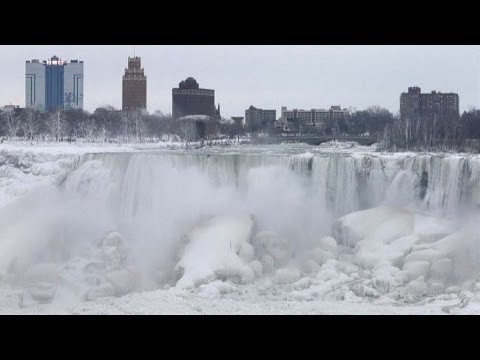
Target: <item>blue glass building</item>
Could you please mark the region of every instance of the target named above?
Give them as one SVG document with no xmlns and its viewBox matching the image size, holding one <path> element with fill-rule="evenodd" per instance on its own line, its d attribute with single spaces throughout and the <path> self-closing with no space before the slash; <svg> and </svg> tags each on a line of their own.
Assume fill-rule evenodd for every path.
<svg viewBox="0 0 480 360">
<path fill-rule="evenodd" d="M 58 58 L 53 57 L 51 63 L 45 66 L 45 107 L 46 111 L 53 111 L 59 109 L 63 109 L 64 103 L 64 69 L 63 65 L 58 65 Z M 55 58 L 56 62 L 52 62 Z"/>
<path fill-rule="evenodd" d="M 44 61 L 34 60 L 26 62 L 26 107 L 30 107 L 35 108 L 41 111 L 54 111 L 58 109 L 67 109 L 78 108 L 83 109 L 83 61 L 73 60 L 69 62 L 63 61 L 54 55 L 50 60 Z"/>
</svg>

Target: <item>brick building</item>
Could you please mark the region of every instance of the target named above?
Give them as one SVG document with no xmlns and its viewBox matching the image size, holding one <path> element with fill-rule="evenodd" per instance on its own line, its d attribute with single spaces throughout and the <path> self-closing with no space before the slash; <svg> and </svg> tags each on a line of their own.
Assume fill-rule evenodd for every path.
<svg viewBox="0 0 480 360">
<path fill-rule="evenodd" d="M 273 127 L 275 123 L 276 119 L 276 110 L 266 110 L 254 107 L 255 106 L 250 106 L 245 112 L 245 126 L 257 126 L 263 128 Z"/>
<path fill-rule="evenodd" d="M 134 57 L 132 58 L 128 57 L 128 68 L 125 69 L 125 73 L 123 76 L 122 99 L 122 110 L 145 110 L 147 107 L 147 78 L 144 73 L 144 69 L 141 66 L 141 57 Z"/>
<path fill-rule="evenodd" d="M 216 110 L 215 105 L 215 91 L 210 89 L 203 89 L 199 88 L 199 85 L 195 79 L 190 77 L 185 80 L 180 82 L 178 88 L 172 88 L 172 115 L 173 119 L 177 119 L 191 115 L 204 115 L 209 116 L 211 120 L 220 120 L 220 105 Z"/>
<path fill-rule="evenodd" d="M 288 111 L 286 107 L 282 107 L 282 117 L 286 119 L 293 124 L 297 130 L 308 128 L 316 129 L 319 131 L 325 131 L 328 126 L 341 120 L 345 120 L 349 114 L 348 109 L 343 109 L 339 106 L 331 106 L 330 109 L 293 109 Z"/>
<path fill-rule="evenodd" d="M 402 119 L 418 117 L 421 119 L 433 119 L 435 115 L 440 118 L 450 118 L 455 119 L 459 117 L 459 96 L 455 93 L 444 93 L 433 91 L 430 93 L 421 93 L 421 89 L 418 87 L 409 87 L 407 93 L 402 93 L 400 97 L 400 115 Z"/>
</svg>

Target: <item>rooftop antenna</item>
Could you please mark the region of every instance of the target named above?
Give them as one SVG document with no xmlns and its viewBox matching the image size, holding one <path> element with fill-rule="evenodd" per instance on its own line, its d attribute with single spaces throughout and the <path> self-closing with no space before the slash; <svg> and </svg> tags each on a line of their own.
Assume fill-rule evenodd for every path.
<svg viewBox="0 0 480 360">
<path fill-rule="evenodd" d="M 134 59 L 135 57 L 135 50 L 136 46 L 134 44 Z"/>
</svg>

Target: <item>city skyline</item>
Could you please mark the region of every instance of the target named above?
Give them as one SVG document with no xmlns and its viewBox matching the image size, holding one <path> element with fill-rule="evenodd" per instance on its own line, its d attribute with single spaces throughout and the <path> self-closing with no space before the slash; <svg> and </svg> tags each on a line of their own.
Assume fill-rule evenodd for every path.
<svg viewBox="0 0 480 360">
<path fill-rule="evenodd" d="M 454 92 L 460 95 L 460 111 L 468 110 L 470 106 L 480 107 L 480 46 L 474 46 L 234 46 L 158 46 L 136 45 L 136 55 L 142 57 L 143 66 L 149 75 L 147 110 L 151 112 L 158 110 L 167 113 L 171 113 L 171 92 L 180 80 L 192 76 L 207 87 L 216 90 L 216 102 L 221 104 L 224 117 L 242 116 L 249 106 L 279 110 L 283 106 L 298 108 L 322 107 L 327 109 L 332 105 L 361 109 L 378 104 L 397 114 L 400 93 L 410 86 L 418 86 L 427 91 Z M 91 112 L 100 106 L 111 105 L 121 110 L 122 96 L 121 83 L 127 57 L 133 55 L 133 45 L 117 46 L 37 46 L 1 46 L 4 56 L 2 57 L 0 99 L 2 105 L 10 104 L 25 105 L 24 84 L 24 66 L 26 60 L 50 58 L 54 54 L 63 59 L 81 59 L 85 62 L 84 109 Z"/>
</svg>

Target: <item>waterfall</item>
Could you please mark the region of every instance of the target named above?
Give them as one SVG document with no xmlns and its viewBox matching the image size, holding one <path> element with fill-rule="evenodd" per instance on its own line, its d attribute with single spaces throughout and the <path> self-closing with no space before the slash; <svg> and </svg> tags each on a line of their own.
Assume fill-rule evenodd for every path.
<svg viewBox="0 0 480 360">
<path fill-rule="evenodd" d="M 280 177 L 263 180 L 272 182 L 264 188 L 273 197 L 284 197 L 296 189 L 277 189 L 274 184 L 287 174 L 295 178 L 309 197 L 313 197 L 327 210 L 337 217 L 354 211 L 373 207 L 389 201 L 401 191 L 403 203 L 413 202 L 422 209 L 444 215 L 453 215 L 462 208 L 480 205 L 480 158 L 471 156 L 449 156 L 421 155 L 400 157 L 392 155 L 349 155 L 341 154 L 315 155 L 210 154 L 123 153 L 85 155 L 76 170 L 70 173 L 62 186 L 63 190 L 104 199 L 125 216 L 133 216 L 139 212 L 154 211 L 162 204 L 162 191 L 168 192 L 168 178 L 184 182 L 184 191 L 196 186 L 197 181 L 208 183 L 214 188 L 221 189 L 228 187 L 235 189 L 240 196 L 246 196 L 255 181 L 261 181 L 258 171 L 274 173 Z"/>
<path fill-rule="evenodd" d="M 155 280 L 158 274 L 172 274 L 183 237 L 199 224 L 221 215 L 249 214 L 255 221 L 255 231 L 286 240 L 295 261 L 314 252 L 316 261 L 329 260 L 317 246 L 328 236 L 337 236 L 332 226 L 338 218 L 353 212 L 378 207 L 373 224 L 380 217 L 398 216 L 395 221 L 382 230 L 392 230 L 417 215 L 413 226 L 434 236 L 449 234 L 453 231 L 431 230 L 444 220 L 460 225 L 471 214 L 477 214 L 480 206 L 480 157 L 465 155 L 440 155 L 321 152 L 307 153 L 234 151 L 230 153 L 208 152 L 161 152 L 101 153 L 83 155 L 57 167 L 64 169 L 67 174 L 58 178 L 58 186 L 43 188 L 0 209 L 0 274 L 12 274 L 20 276 L 38 265 L 45 270 L 55 268 L 67 280 L 58 292 L 59 299 L 84 296 L 96 281 L 89 272 L 104 263 L 102 244 L 107 237 L 125 240 L 129 260 L 142 275 L 142 289 L 151 289 L 163 282 Z M 366 264 L 376 260 L 395 258 L 399 253 L 382 253 L 382 247 L 373 241 L 371 247 L 365 246 L 357 257 Z M 458 249 L 465 249 L 465 259 L 476 255 L 476 244 L 464 246 L 459 241 Z M 20 171 L 13 166 L 4 166 L 0 171 L 0 176 L 13 177 Z M 406 243 L 402 260 L 410 250 L 406 247 L 414 237 L 405 239 L 401 232 L 391 235 Z M 349 262 L 358 249 L 348 246 L 342 259 Z M 98 276 L 112 273 L 96 269 Z M 465 231 L 477 221 L 470 221 Z M 347 243 L 338 242 L 340 248 Z M 360 223 L 359 227 L 372 225 Z M 474 242 L 475 237 L 465 237 Z M 448 241 L 458 241 L 452 236 Z M 336 239 L 326 240 L 336 244 Z"/>
</svg>

